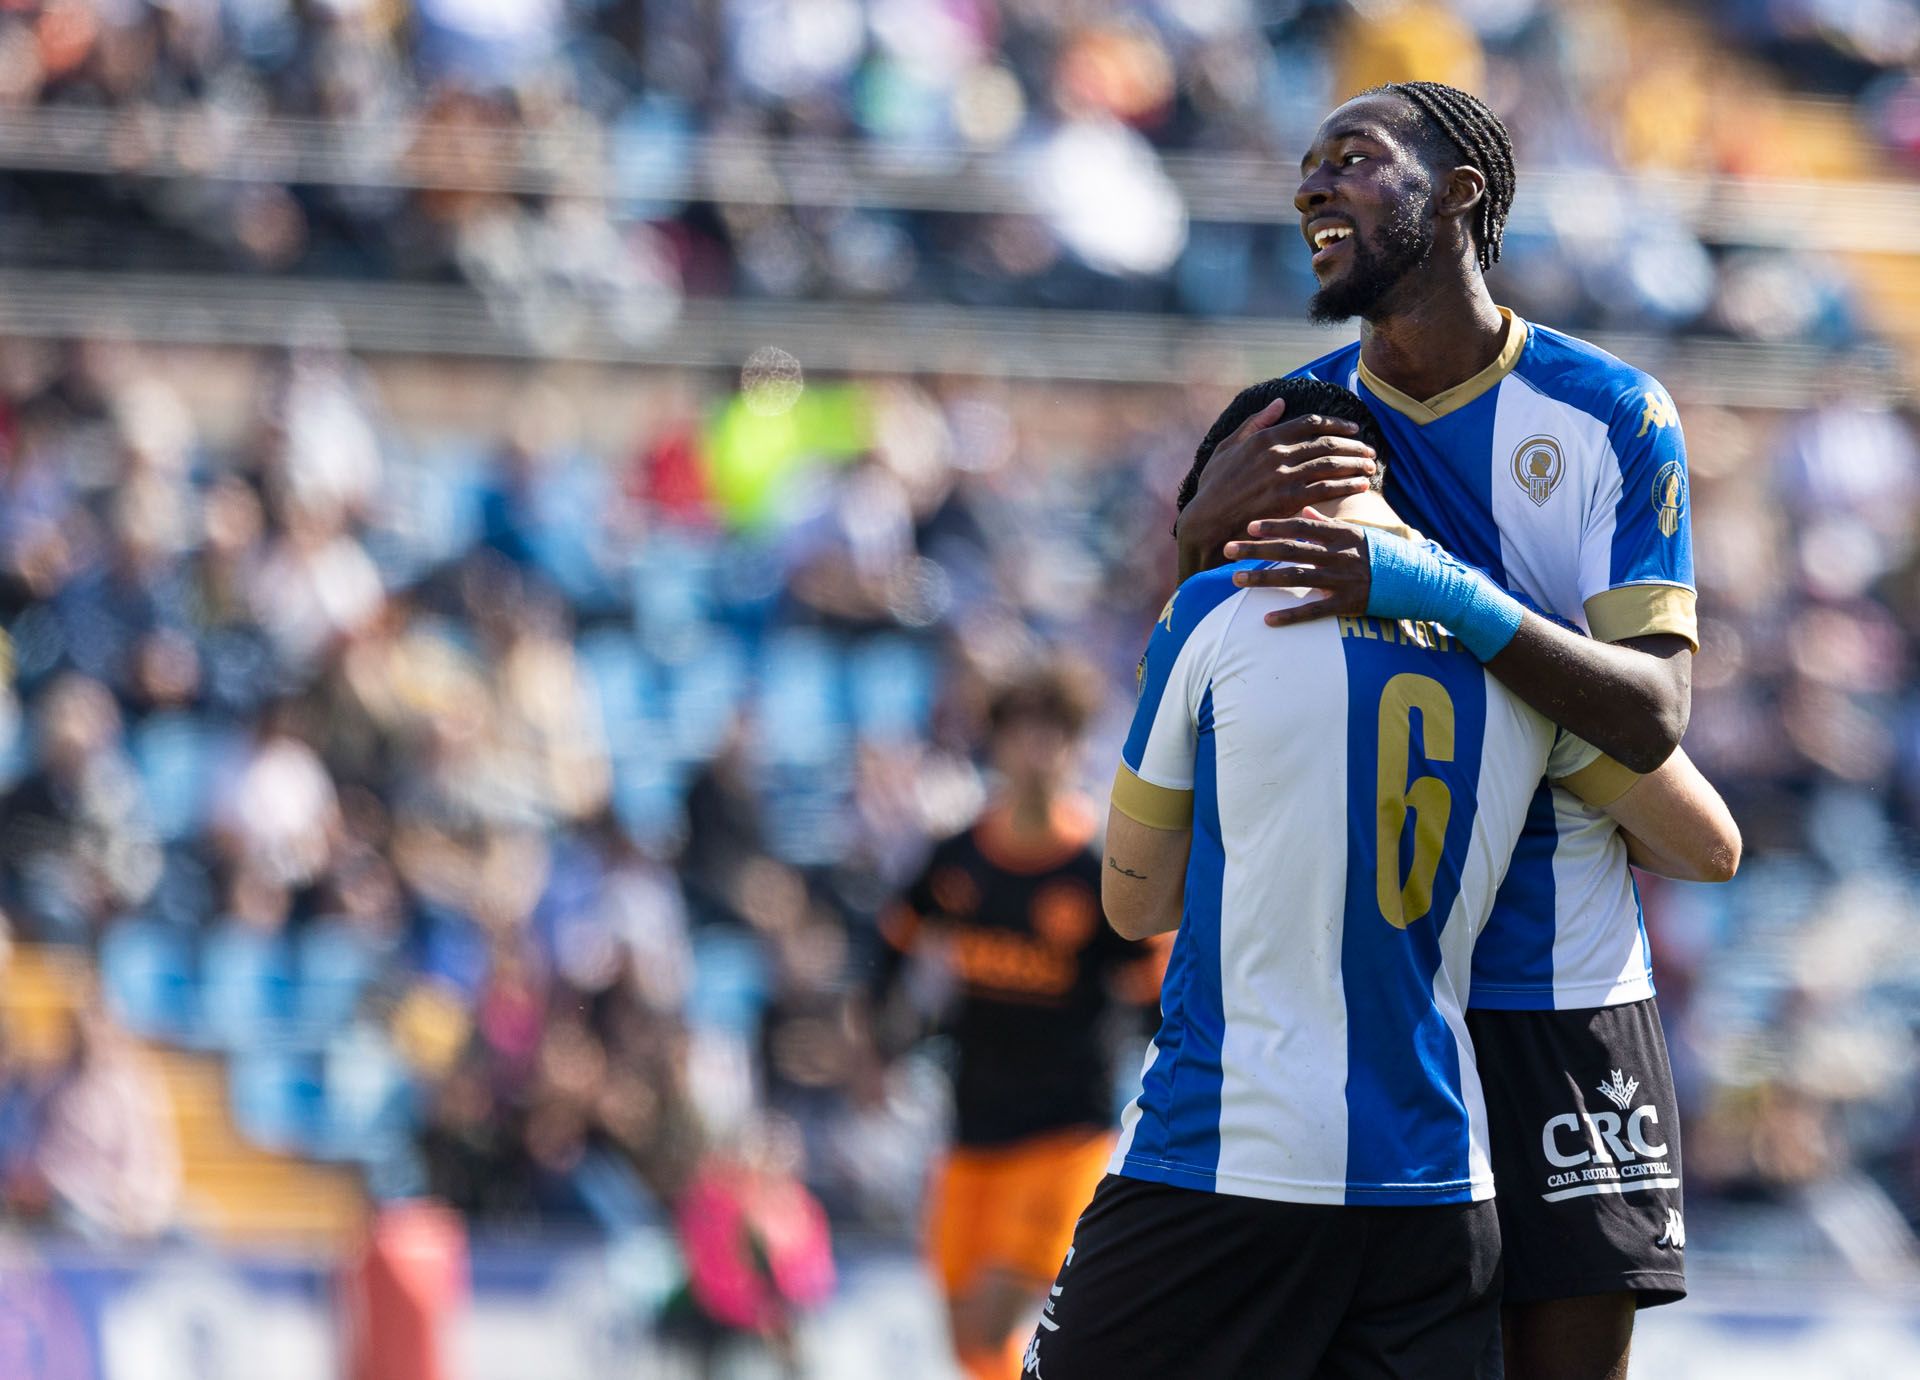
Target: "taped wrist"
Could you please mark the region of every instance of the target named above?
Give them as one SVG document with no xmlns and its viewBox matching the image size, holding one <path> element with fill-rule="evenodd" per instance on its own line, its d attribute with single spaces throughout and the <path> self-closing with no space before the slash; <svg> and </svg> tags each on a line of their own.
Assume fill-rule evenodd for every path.
<svg viewBox="0 0 1920 1380">
<path fill-rule="evenodd" d="M 1521 603 L 1483 573 L 1464 564 L 1431 543 L 1418 545 L 1389 533 L 1370 528 L 1367 532 L 1371 579 L 1367 613 L 1375 617 L 1435 622 L 1446 628 L 1482 663 L 1489 661 L 1509 644 L 1519 629 L 1525 609 Z"/>
</svg>

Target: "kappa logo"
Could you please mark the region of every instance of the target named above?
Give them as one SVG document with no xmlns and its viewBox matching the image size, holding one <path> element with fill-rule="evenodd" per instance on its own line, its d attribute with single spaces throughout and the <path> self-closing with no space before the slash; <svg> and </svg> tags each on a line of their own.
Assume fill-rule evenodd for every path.
<svg viewBox="0 0 1920 1380">
<path fill-rule="evenodd" d="M 1651 388 L 1643 393 L 1643 409 L 1636 439 L 1647 436 L 1649 429 L 1661 429 L 1679 422 L 1677 410 L 1671 400 L 1663 392 Z"/>
<path fill-rule="evenodd" d="M 1543 434 L 1530 437 L 1521 442 L 1512 459 L 1512 469 L 1515 480 L 1537 506 L 1543 506 L 1562 480 L 1565 471 L 1564 456 L 1559 442 L 1553 437 Z"/>
<path fill-rule="evenodd" d="M 1624 1111 L 1640 1085 L 1637 1079 L 1623 1079 L 1622 1069 L 1613 1069 L 1611 1073 L 1611 1084 L 1604 1083 L 1597 1086 L 1597 1090 L 1611 1101 L 1617 1109 Z"/>
<path fill-rule="evenodd" d="M 1663 1234 L 1656 1242 L 1656 1246 L 1665 1247 L 1677 1250 L 1684 1250 L 1686 1243 L 1686 1233 L 1682 1213 L 1676 1208 L 1669 1207 L 1667 1220 Z"/>
</svg>

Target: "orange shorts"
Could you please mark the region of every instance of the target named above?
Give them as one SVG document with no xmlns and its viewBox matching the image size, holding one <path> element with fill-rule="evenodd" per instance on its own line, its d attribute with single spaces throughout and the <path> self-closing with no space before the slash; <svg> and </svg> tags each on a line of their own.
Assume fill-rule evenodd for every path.
<svg viewBox="0 0 1920 1380">
<path fill-rule="evenodd" d="M 1055 1278 L 1071 1240 L 1075 1224 L 1107 1170 L 1116 1138 L 1111 1131 L 1069 1130 L 993 1149 L 957 1148 L 950 1152 L 934 1177 L 929 1197 L 928 1255 L 949 1297 L 968 1291 L 985 1269 L 997 1267 L 1044 1283 Z"/>
</svg>

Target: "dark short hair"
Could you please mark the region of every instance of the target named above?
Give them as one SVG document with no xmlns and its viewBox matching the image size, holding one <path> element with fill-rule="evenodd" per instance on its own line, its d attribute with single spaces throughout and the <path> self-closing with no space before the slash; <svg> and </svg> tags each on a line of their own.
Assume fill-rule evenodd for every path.
<svg viewBox="0 0 1920 1380">
<path fill-rule="evenodd" d="M 1099 679 L 1085 663 L 1069 655 L 1057 654 L 1048 656 L 995 689 L 988 704 L 987 719 L 990 732 L 997 732 L 1019 719 L 1037 719 L 1057 725 L 1075 737 L 1085 728 L 1100 703 Z"/>
<path fill-rule="evenodd" d="M 1251 417 L 1277 399 L 1286 399 L 1286 416 L 1320 415 L 1356 422 L 1361 430 L 1358 439 L 1374 450 L 1376 467 L 1372 486 L 1378 490 L 1390 457 L 1390 447 L 1377 421 L 1361 397 L 1343 387 L 1304 375 L 1266 380 L 1242 390 L 1221 413 L 1198 446 L 1191 469 L 1181 483 L 1176 500 L 1177 509 L 1183 510 L 1197 491 L 1200 476 L 1218 446 Z"/>
</svg>

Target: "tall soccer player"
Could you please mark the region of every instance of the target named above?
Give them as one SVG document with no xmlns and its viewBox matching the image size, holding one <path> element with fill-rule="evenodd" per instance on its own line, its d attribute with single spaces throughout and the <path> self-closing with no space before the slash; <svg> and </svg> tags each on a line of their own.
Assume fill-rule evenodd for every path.
<svg viewBox="0 0 1920 1380">
<path fill-rule="evenodd" d="M 1162 996 L 1163 1019 L 1109 1171 L 1081 1219 L 1025 1362 L 1033 1380 L 1400 1375 L 1459 1380 L 1472 1374 L 1498 1331 L 1500 1249 L 1485 1105 L 1464 1013 L 1474 948 L 1544 772 L 1551 772 L 1637 830 L 1666 787 L 1661 777 L 1640 781 L 1553 726 L 1490 676 L 1467 641 L 1431 622 L 1348 616 L 1273 632 L 1262 619 L 1303 603 L 1304 591 L 1247 588 L 1248 562 L 1202 573 L 1183 583 L 1153 632 L 1142 667 L 1140 698 L 1112 795 L 1103 890 L 1109 921 L 1130 938 L 1179 928 Z M 1383 463 L 1390 449 L 1354 394 L 1312 379 L 1263 383 L 1235 398 L 1200 445 L 1182 504 L 1218 446 L 1272 400 L 1352 422 Z M 1328 505 L 1328 515 L 1422 545 L 1371 490 Z"/>
<path fill-rule="evenodd" d="M 1411 81 L 1350 99 L 1324 120 L 1303 162 L 1296 203 L 1319 287 L 1311 311 L 1321 321 L 1361 318 L 1361 340 L 1302 371 L 1352 387 L 1372 405 L 1398 457 L 1392 497 L 1406 518 L 1477 572 L 1389 535 L 1288 515 L 1365 483 L 1371 455 L 1349 422 L 1273 411 L 1216 460 L 1179 526 L 1183 571 L 1226 555 L 1290 563 L 1241 574 L 1245 586 L 1310 585 L 1325 597 L 1273 613 L 1277 624 L 1330 615 L 1432 618 L 1466 637 L 1490 672 L 1530 706 L 1640 772 L 1651 771 L 1674 750 L 1687 724 L 1696 633 L 1686 457 L 1675 407 L 1657 380 L 1586 343 L 1521 319 L 1495 303 L 1483 275 L 1497 260 L 1516 181 L 1509 133 L 1478 99 L 1448 86 Z M 1513 1380 L 1625 1377 L 1635 1309 L 1683 1297 L 1685 1240 L 1677 1111 L 1627 846 L 1609 821 L 1561 790 L 1542 787 L 1529 804 L 1524 834 L 1474 961 L 1470 1026 L 1485 1079 L 1506 1260 L 1506 1368 Z M 1520 606 L 1504 586 L 1593 635 L 1586 638 Z M 1729 875 L 1738 848 L 1720 847 L 1704 876 Z"/>
<path fill-rule="evenodd" d="M 936 1013 L 955 1046 L 956 1141 L 930 1184 L 927 1251 L 947 1300 L 954 1352 L 974 1380 L 1010 1380 L 1018 1374 L 1026 1332 L 1071 1236 L 1075 1219 L 1104 1172 L 1113 1142 L 1115 1024 L 1143 1016 L 1156 996 L 1166 946 L 1123 941 L 1100 919 L 1100 856 L 1092 849 L 1099 821 L 1089 802 L 1068 790 L 1080 735 L 1093 702 L 1094 684 L 1068 662 L 1039 665 L 995 696 L 989 711 L 989 757 L 1000 784 L 974 827 L 936 844 L 922 872 L 882 924 L 890 954 L 882 987 L 881 1023 L 900 1035 Z M 945 986 L 950 1002 L 928 991 Z"/>
</svg>

